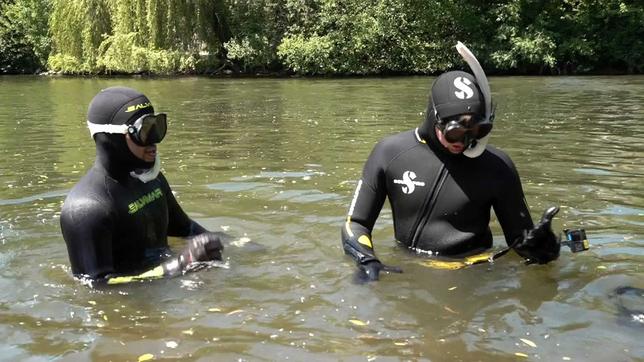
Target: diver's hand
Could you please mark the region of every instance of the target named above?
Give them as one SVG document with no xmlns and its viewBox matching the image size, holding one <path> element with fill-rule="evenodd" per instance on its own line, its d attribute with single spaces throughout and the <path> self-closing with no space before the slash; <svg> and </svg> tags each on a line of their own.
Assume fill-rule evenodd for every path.
<svg viewBox="0 0 644 362">
<path fill-rule="evenodd" d="M 539 223 L 531 230 L 527 233 L 519 247 L 529 259 L 529 263 L 534 263 L 545 264 L 558 258 L 560 253 L 561 243 L 560 237 L 556 236 L 552 230 L 551 222 L 553 218 L 559 211 L 559 206 L 554 206 L 545 210 Z"/>
<path fill-rule="evenodd" d="M 219 237 L 217 234 L 210 232 L 204 232 L 206 233 L 199 234 L 189 239 L 187 247 L 183 250 L 179 258 L 180 265 L 184 268 L 194 262 L 216 260 L 222 260 L 221 251 L 223 250 L 223 246 Z"/>
<path fill-rule="evenodd" d="M 363 264 L 359 264 L 359 272 L 362 274 L 360 279 L 365 282 L 375 281 L 379 280 L 379 275 L 381 271 L 396 273 L 401 273 L 403 272 L 401 268 L 394 266 L 388 266 L 383 264 L 377 260 L 373 260 Z"/>
</svg>

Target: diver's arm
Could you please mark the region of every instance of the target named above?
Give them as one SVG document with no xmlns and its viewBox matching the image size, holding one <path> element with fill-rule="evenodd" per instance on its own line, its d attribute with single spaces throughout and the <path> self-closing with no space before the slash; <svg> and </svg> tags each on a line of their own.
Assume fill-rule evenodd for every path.
<svg viewBox="0 0 644 362">
<path fill-rule="evenodd" d="M 383 205 L 386 196 L 383 191 L 379 193 L 368 185 L 361 178 L 358 182 L 349 211 L 341 232 L 343 248 L 346 254 L 351 256 L 358 264 L 365 264 L 371 261 L 378 261 L 376 256 L 371 238 L 371 232 L 376 220 Z"/>
<path fill-rule="evenodd" d="M 162 173 L 159 173 L 158 177 L 161 182 L 163 191 L 168 208 L 168 235 L 171 236 L 186 237 L 208 232 L 209 231 L 189 217 L 183 210 L 177 201 L 170 187 L 168 182 Z"/>
<path fill-rule="evenodd" d="M 102 199 L 90 196 L 80 197 L 71 194 L 65 202 L 60 217 L 61 230 L 66 244 L 72 271 L 74 276 L 93 279 L 114 271 L 112 254 L 112 230 L 116 227 L 113 215 Z"/>
<path fill-rule="evenodd" d="M 373 149 L 364 165 L 361 179 L 358 182 L 348 211 L 347 218 L 341 230 L 342 243 L 345 254 L 350 255 L 360 266 L 373 261 L 379 262 L 375 254 L 371 236 L 371 232 L 380 212 L 386 197 L 385 166 L 388 162 L 387 153 L 381 141 Z"/>
<path fill-rule="evenodd" d="M 122 284 L 147 280 L 166 278 L 177 276 L 189 271 L 189 266 L 195 262 L 214 260 L 221 260 L 221 250 L 223 249 L 219 237 L 213 233 L 206 232 L 192 237 L 188 240 L 188 244 L 180 254 L 167 260 L 155 267 L 142 273 L 134 275 L 117 275 L 109 274 L 101 278 L 93 280 L 93 285 L 109 285 Z"/>
<path fill-rule="evenodd" d="M 362 275 L 357 279 L 361 282 L 378 280 L 381 271 L 385 271 L 398 273 L 402 273 L 402 269 L 394 266 L 388 266 L 381 263 L 376 256 L 371 238 L 371 231 L 382 207 L 386 195 L 383 189 L 375 189 L 366 184 L 362 178 L 358 183 L 349 211 L 348 215 L 341 232 L 343 248 L 346 254 L 350 256 L 355 260 Z"/>
<path fill-rule="evenodd" d="M 530 263 L 544 264 L 558 258 L 560 247 L 559 241 L 552 231 L 550 222 L 558 210 L 548 209 L 539 223 L 535 226 L 532 221 L 522 188 L 519 176 L 512 162 L 507 157 L 506 162 L 509 166 L 509 173 L 505 175 L 502 190 L 497 196 L 493 205 L 495 213 L 503 230 L 506 241 L 509 247 L 513 248 L 516 252 Z"/>
</svg>

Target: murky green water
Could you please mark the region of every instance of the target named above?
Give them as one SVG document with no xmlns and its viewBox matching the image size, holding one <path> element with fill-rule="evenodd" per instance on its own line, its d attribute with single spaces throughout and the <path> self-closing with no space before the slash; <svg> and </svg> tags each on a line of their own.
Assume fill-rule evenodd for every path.
<svg viewBox="0 0 644 362">
<path fill-rule="evenodd" d="M 644 325 L 622 309 L 644 310 L 644 296 L 613 294 L 619 286 L 644 287 L 644 77 L 533 78 L 491 78 L 498 114 L 491 142 L 509 153 L 518 167 L 535 220 L 547 205 L 562 205 L 554 228 L 585 227 L 592 244 L 591 251 L 572 255 L 566 247 L 558 261 L 545 266 L 525 266 L 515 254 L 494 263 L 451 272 L 421 267 L 420 259 L 394 246 L 390 210 L 383 210 L 374 234 L 377 251 L 384 262 L 403 267 L 404 275 L 386 275 L 375 285 L 352 284 L 353 264 L 342 253 L 339 238 L 341 225 L 363 163 L 375 142 L 383 136 L 415 127 L 421 119 L 431 78 L 340 79 L 320 80 L 290 79 L 70 79 L 26 77 L 0 77 L 0 346 L 0 360 L 137 360 L 141 355 L 184 360 L 470 360 L 493 361 L 531 360 L 616 361 L 644 360 Z M 211 230 L 225 230 L 236 238 L 254 243 L 229 245 L 225 250 L 231 269 L 211 269 L 182 277 L 97 291 L 81 286 L 71 278 L 65 245 L 59 230 L 59 212 L 65 194 L 93 163 L 94 147 L 84 123 L 87 104 L 99 89 L 113 85 L 129 85 L 150 96 L 157 110 L 170 113 L 170 131 L 160 148 L 164 170 L 185 211 Z M 177 250 L 184 242 L 174 238 L 171 243 Z"/>
</svg>

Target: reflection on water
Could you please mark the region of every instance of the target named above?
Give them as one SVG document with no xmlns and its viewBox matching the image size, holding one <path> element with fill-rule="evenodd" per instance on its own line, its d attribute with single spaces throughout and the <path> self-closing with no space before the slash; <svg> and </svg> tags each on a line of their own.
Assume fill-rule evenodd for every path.
<svg viewBox="0 0 644 362">
<path fill-rule="evenodd" d="M 520 360 L 644 360 L 644 325 L 637 317 L 644 300 L 638 288 L 644 288 L 641 267 L 644 256 L 644 188 L 643 183 L 644 77 L 507 77 L 490 79 L 498 107 L 491 143 L 507 151 L 517 165 L 534 218 L 550 205 L 562 205 L 554 228 L 585 228 L 591 241 L 591 251 L 572 255 L 565 247 L 559 260 L 547 266 L 526 266 L 513 254 L 491 263 L 453 271 L 424 268 L 422 259 L 394 246 L 391 210 L 384 208 L 374 231 L 377 251 L 384 262 L 404 268 L 404 274 L 385 275 L 378 284 L 353 285 L 354 265 L 340 250 L 339 230 L 364 161 L 380 137 L 415 127 L 422 118 L 430 78 L 272 80 L 187 78 L 173 79 L 92 79 L 1 77 L 0 94 L 0 236 L 0 360 L 133 360 L 149 354 L 155 358 L 243 360 L 309 359 L 388 360 L 402 359 L 508 361 Z M 157 109 L 169 113 L 169 133 L 160 148 L 164 171 L 185 210 L 209 229 L 230 234 L 225 253 L 228 268 L 210 268 L 178 278 L 98 290 L 87 289 L 71 278 L 58 220 L 64 194 L 91 166 L 95 151 L 84 121 L 87 104 L 99 89 L 118 84 L 138 88 L 151 98 Z M 171 238 L 171 247 L 180 248 L 184 241 Z"/>
</svg>

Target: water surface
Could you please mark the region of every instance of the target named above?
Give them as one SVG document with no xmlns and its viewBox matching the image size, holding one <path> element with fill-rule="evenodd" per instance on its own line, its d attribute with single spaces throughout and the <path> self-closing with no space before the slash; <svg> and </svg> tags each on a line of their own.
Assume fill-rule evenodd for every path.
<svg viewBox="0 0 644 362">
<path fill-rule="evenodd" d="M 394 246 L 390 208 L 384 208 L 374 231 L 375 248 L 383 262 L 404 268 L 404 275 L 384 275 L 379 283 L 358 286 L 352 282 L 353 264 L 340 249 L 340 228 L 364 161 L 375 143 L 384 136 L 416 127 L 421 122 L 431 78 L 421 77 L 369 79 L 230 79 L 184 78 L 175 79 L 0 77 L 0 320 L 0 360 L 136 360 L 141 355 L 186 360 L 416 360 L 511 361 L 518 360 L 628 361 L 644 359 L 644 324 L 624 310 L 644 310 L 644 297 L 636 293 L 615 294 L 616 287 L 643 287 L 644 235 L 644 77 L 619 77 L 514 77 L 490 78 L 498 113 L 490 142 L 510 154 L 519 171 L 534 220 L 550 205 L 562 205 L 554 229 L 585 227 L 593 247 L 586 253 L 572 254 L 564 248 L 560 260 L 545 266 L 527 266 L 513 253 L 495 262 L 454 271 L 428 269 L 419 263 L 424 260 Z M 229 232 L 235 241 L 225 249 L 230 269 L 211 269 L 177 278 L 92 291 L 71 278 L 65 245 L 59 230 L 60 209 L 65 195 L 94 162 L 94 146 L 84 122 L 87 105 L 96 92 L 111 85 L 126 85 L 145 92 L 158 110 L 169 113 L 169 134 L 160 146 L 163 169 L 185 211 L 209 229 Z M 178 251 L 184 241 L 171 238 L 170 243 Z M 505 245 L 499 236 L 494 247 Z M 494 221 L 494 234 L 502 235 Z"/>
</svg>

